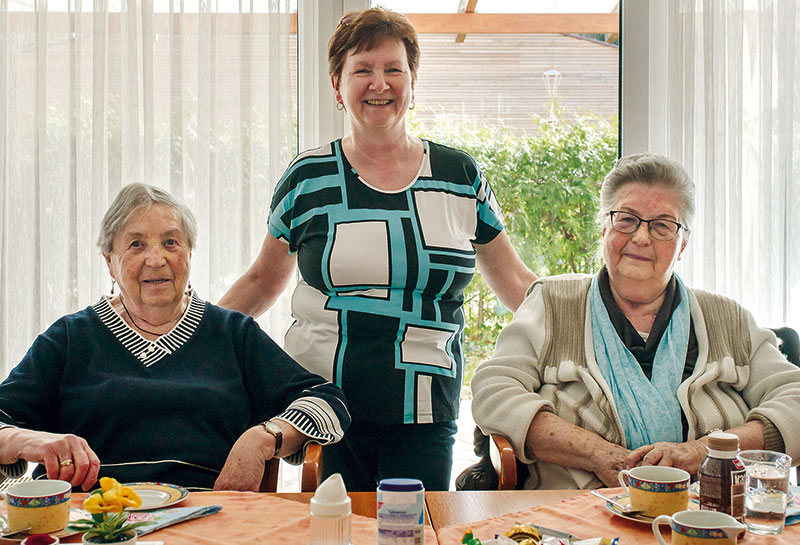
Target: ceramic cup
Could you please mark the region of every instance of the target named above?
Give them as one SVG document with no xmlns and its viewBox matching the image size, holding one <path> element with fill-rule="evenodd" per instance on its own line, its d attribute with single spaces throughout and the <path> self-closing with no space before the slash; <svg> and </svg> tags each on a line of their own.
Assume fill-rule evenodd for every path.
<svg viewBox="0 0 800 545">
<path fill-rule="evenodd" d="M 656 517 L 660 515 L 671 515 L 688 507 L 688 491 L 690 476 L 686 471 L 676 468 L 661 466 L 642 466 L 627 470 L 622 470 L 618 476 L 619 482 L 628 492 L 631 508 L 635 510 L 641 510 L 645 516 Z"/>
<path fill-rule="evenodd" d="M 669 524 L 671 529 L 671 545 L 736 545 L 739 536 L 745 531 L 746 526 L 738 522 L 728 514 L 713 511 L 697 510 L 685 510 L 676 513 L 671 516 L 663 515 L 656 517 L 652 524 L 652 531 L 661 545 L 667 545 L 661 534 L 659 526 L 663 524 Z"/>
<path fill-rule="evenodd" d="M 7 502 L 7 511 L 10 531 L 30 526 L 29 534 L 57 532 L 65 528 L 69 521 L 71 486 L 69 482 L 57 480 L 38 480 L 15 484 L 2 494 Z"/>
</svg>

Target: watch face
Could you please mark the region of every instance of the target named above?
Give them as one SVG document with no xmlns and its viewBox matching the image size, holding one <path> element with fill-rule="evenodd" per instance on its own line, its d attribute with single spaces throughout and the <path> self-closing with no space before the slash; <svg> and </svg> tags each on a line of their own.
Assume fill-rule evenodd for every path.
<svg viewBox="0 0 800 545">
<path fill-rule="evenodd" d="M 270 421 L 268 421 L 264 423 L 265 428 L 274 435 L 278 435 L 282 434 L 282 431 L 279 425 L 274 422 Z"/>
</svg>

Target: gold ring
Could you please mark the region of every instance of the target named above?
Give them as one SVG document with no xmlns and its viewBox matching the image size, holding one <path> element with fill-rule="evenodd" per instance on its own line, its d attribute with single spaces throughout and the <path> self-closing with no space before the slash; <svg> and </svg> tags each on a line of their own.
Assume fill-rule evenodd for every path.
<svg viewBox="0 0 800 545">
<path fill-rule="evenodd" d="M 61 461 L 60 464 L 61 467 L 65 467 L 69 466 L 73 464 L 73 460 L 71 459 L 66 459 L 68 460 Z"/>
</svg>

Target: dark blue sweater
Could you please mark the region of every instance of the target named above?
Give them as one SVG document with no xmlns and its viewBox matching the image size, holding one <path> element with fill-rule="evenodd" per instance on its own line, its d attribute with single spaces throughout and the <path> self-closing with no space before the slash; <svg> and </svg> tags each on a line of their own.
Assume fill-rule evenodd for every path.
<svg viewBox="0 0 800 545">
<path fill-rule="evenodd" d="M 350 421 L 341 389 L 302 368 L 268 337 L 251 317 L 200 301 L 204 305 L 200 322 L 189 339 L 183 345 L 147 367 L 127 349 L 91 307 L 60 319 L 36 339 L 28 353 L 0 386 L 0 422 L 27 428 L 58 433 L 71 433 L 84 438 L 102 461 L 100 476 L 113 476 L 121 482 L 142 481 L 165 481 L 189 487 L 212 487 L 234 442 L 247 428 L 279 414 L 322 443 L 338 440 Z M 301 398 L 307 399 L 287 411 L 290 403 Z"/>
</svg>

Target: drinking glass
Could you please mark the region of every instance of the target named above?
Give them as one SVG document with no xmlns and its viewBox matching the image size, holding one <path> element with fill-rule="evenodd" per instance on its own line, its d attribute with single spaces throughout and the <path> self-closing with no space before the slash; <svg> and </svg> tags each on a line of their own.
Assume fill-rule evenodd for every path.
<svg viewBox="0 0 800 545">
<path fill-rule="evenodd" d="M 746 476 L 744 521 L 749 531 L 754 533 L 768 535 L 777 534 L 783 531 L 786 513 L 791 457 L 782 453 L 763 450 L 748 450 L 739 452 L 739 458 L 745 466 Z"/>
</svg>

